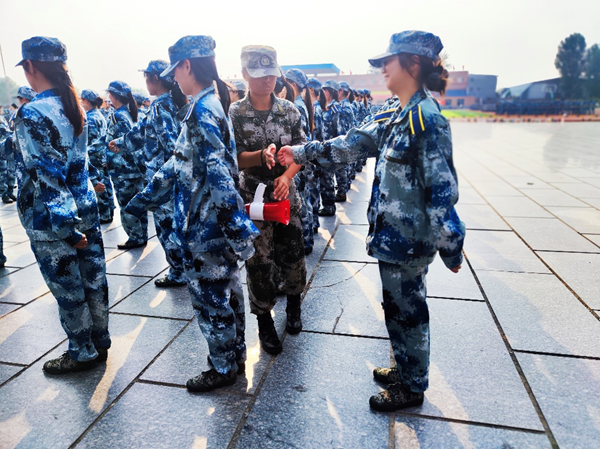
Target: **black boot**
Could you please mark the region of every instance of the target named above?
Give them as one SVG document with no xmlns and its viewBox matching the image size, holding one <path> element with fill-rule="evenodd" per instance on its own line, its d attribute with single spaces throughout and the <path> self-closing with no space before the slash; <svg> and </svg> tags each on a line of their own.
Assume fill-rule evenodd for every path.
<svg viewBox="0 0 600 449">
<path fill-rule="evenodd" d="M 287 295 L 287 305 L 286 312 L 287 316 L 286 329 L 288 333 L 293 335 L 298 333 L 302 330 L 301 311 L 301 295 Z"/>
<path fill-rule="evenodd" d="M 259 339 L 264 350 L 268 353 L 274 355 L 279 354 L 282 350 L 282 345 L 275 329 L 273 320 L 270 313 L 267 313 L 257 316 L 259 331 Z"/>
</svg>

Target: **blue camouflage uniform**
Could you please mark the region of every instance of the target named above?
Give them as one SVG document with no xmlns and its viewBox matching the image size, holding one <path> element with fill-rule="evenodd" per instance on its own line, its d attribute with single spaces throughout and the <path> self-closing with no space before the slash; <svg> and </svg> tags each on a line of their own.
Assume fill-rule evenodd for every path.
<svg viewBox="0 0 600 449">
<path fill-rule="evenodd" d="M 311 163 L 311 167 L 313 172 L 313 182 L 307 186 L 309 189 L 310 200 L 313 212 L 313 230 L 315 234 L 320 226 L 318 211 L 319 212 L 320 206 L 320 189 L 321 169 Z M 313 135 L 313 140 L 322 141 L 323 139 L 323 111 L 318 99 L 313 102 L 313 120 L 314 124 Z M 315 93 L 318 97 L 322 88 L 321 82 L 315 78 L 310 78 L 307 84 L 307 87 L 315 89 Z"/>
<path fill-rule="evenodd" d="M 352 106 L 348 98 L 346 98 L 339 102 L 340 112 L 338 119 L 338 135 L 344 135 L 355 126 L 355 117 Z M 335 172 L 336 180 L 336 196 L 338 199 L 345 198 L 350 186 L 351 180 L 354 173 L 354 164 L 349 164 L 345 167 L 340 169 Z M 349 91 L 348 83 L 342 82 L 338 84 L 341 89 L 347 92 Z"/>
<path fill-rule="evenodd" d="M 18 206 L 19 216 L 30 240 L 32 249 L 46 283 L 58 302 L 60 319 L 69 341 L 69 354 L 74 361 L 88 361 L 97 357 L 97 350 L 110 347 L 110 338 L 108 330 L 108 290 L 102 237 L 99 227 L 96 197 L 88 175 L 87 152 L 87 127 L 80 136 L 74 136 L 73 128 L 64 114 L 61 101 L 57 90 L 51 89 L 40 93 L 29 103 L 20 108 L 15 121 L 18 179 L 19 183 Z M 84 233 L 87 238 L 87 246 L 81 250 L 72 247 L 81 240 Z"/>
<path fill-rule="evenodd" d="M 7 188 L 6 179 L 6 174 L 7 166 L 5 157 L 2 151 L 0 151 L 0 196 L 4 195 Z M 4 132 L 9 128 L 5 121 L 3 117 L 0 117 L 0 150 L 3 148 L 6 137 L 11 132 Z M 7 260 L 3 252 L 3 240 L 2 231 L 0 227 L 0 268 L 4 267 L 6 260 Z"/>
<path fill-rule="evenodd" d="M 152 103 L 143 124 L 136 125 L 126 134 L 115 141 L 116 145 L 124 152 L 136 154 L 142 153 L 145 167 L 146 183 L 150 182 L 155 173 L 169 160 L 173 153 L 181 127 L 180 121 L 177 116 L 178 108 L 175 104 L 170 92 L 166 92 L 155 99 Z M 183 256 L 180 248 L 172 244 L 169 237 L 171 232 L 174 210 L 173 197 L 153 211 L 154 220 L 158 238 L 165 252 L 170 268 L 167 279 L 176 283 L 185 281 L 183 274 Z M 159 76 L 168 66 L 167 61 L 152 60 L 144 72 L 152 73 Z M 170 76 L 165 78 L 168 82 L 175 83 L 174 79 Z"/>
<path fill-rule="evenodd" d="M 134 245 L 144 244 L 148 238 L 148 216 L 144 214 L 136 220 L 123 220 L 122 210 L 132 198 L 145 187 L 145 177 L 140 168 L 142 155 L 140 151 L 114 153 L 108 150 L 108 166 L 110 175 L 113 182 L 118 203 L 121 209 L 121 218 L 124 229 L 128 236 L 128 242 Z M 127 134 L 133 126 L 133 122 L 126 105 L 121 105 L 110 117 L 106 139 L 106 144 Z M 114 81 L 109 85 L 109 89 L 115 89 L 118 94 L 122 95 L 130 89 L 124 82 Z"/>
<path fill-rule="evenodd" d="M 382 119 L 376 117 L 359 129 L 352 129 L 348 134 L 324 143 L 312 142 L 305 147 L 294 147 L 294 161 L 300 164 L 310 160 L 322 166 L 341 166 L 364 157 L 376 157 L 377 161 L 368 216 L 370 226 L 367 241 L 367 253 L 378 259 L 383 287 L 383 305 L 387 327 L 400 377 L 414 392 L 425 391 L 428 386 L 429 344 L 429 319 L 426 297 L 425 273 L 438 251 L 447 268 L 454 268 L 462 263 L 462 249 L 466 229 L 453 208 L 458 199 L 458 182 L 452 158 L 452 147 L 450 127 L 433 98 L 423 90 L 418 90 L 403 110 L 397 109 Z"/>
<path fill-rule="evenodd" d="M 183 122 L 173 156 L 160 168 L 144 191 L 135 197 L 126 208 L 127 213 L 139 215 L 146 209 L 154 210 L 174 196 L 175 209 L 170 239 L 183 250 L 188 286 L 200 328 L 207 341 L 213 366 L 220 374 L 227 374 L 246 359 L 244 302 L 238 262 L 250 258 L 254 252 L 252 241 L 260 234 L 245 212 L 243 201 L 238 192 L 239 184 L 236 150 L 232 127 L 212 86 L 196 94 Z M 189 58 L 190 54 L 200 56 L 214 56 L 214 41 L 209 36 L 187 36 L 169 49 L 171 64 L 169 71 L 174 69 L 182 52 L 177 48 L 192 46 L 181 56 Z"/>
</svg>

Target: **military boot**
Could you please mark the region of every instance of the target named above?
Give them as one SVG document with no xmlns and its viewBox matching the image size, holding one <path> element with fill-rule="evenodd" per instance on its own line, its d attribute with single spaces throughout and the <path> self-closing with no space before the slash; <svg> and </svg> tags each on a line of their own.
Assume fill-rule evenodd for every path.
<svg viewBox="0 0 600 449">
<path fill-rule="evenodd" d="M 65 374 L 73 372 L 84 371 L 97 367 L 96 360 L 85 361 L 85 362 L 72 359 L 68 351 L 67 351 L 58 358 L 46 361 L 43 366 L 43 372 L 50 374 Z"/>
<path fill-rule="evenodd" d="M 302 330 L 301 311 L 301 295 L 287 295 L 287 304 L 286 313 L 287 317 L 286 328 L 287 332 L 292 335 L 297 334 Z"/>
<path fill-rule="evenodd" d="M 261 345 L 266 352 L 273 355 L 279 354 L 282 350 L 282 345 L 275 328 L 273 320 L 270 313 L 267 313 L 257 316 L 259 331 L 259 337 Z"/>
<path fill-rule="evenodd" d="M 409 387 L 400 383 L 389 384 L 387 389 L 371 397 L 369 401 L 370 407 L 375 410 L 382 411 L 394 411 L 400 409 L 422 405 L 424 400 L 424 392 L 412 392 Z"/>
<path fill-rule="evenodd" d="M 384 368 L 378 367 L 373 370 L 373 375 L 375 380 L 387 384 L 391 384 L 400 382 L 400 376 L 396 367 L 388 368 Z"/>
<path fill-rule="evenodd" d="M 193 392 L 204 392 L 227 386 L 233 385 L 236 381 L 236 372 L 232 370 L 225 374 L 221 374 L 213 368 L 207 371 L 206 371 L 195 377 L 188 380 L 186 384 L 187 390 Z"/>
</svg>

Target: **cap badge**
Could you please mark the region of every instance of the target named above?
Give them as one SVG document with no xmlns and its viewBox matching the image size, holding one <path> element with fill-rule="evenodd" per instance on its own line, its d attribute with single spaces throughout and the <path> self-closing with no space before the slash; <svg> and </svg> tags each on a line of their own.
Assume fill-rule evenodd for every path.
<svg viewBox="0 0 600 449">
<path fill-rule="evenodd" d="M 269 66 L 271 63 L 270 59 L 266 56 L 262 56 L 260 60 L 260 64 L 263 66 Z"/>
</svg>

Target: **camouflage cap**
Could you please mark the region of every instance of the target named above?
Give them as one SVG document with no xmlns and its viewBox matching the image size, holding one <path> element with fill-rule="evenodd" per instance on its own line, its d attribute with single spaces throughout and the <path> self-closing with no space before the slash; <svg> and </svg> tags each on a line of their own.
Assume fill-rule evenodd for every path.
<svg viewBox="0 0 600 449">
<path fill-rule="evenodd" d="M 275 49 L 268 46 L 251 45 L 242 47 L 241 58 L 242 68 L 247 70 L 248 74 L 253 78 L 259 78 L 267 76 L 281 76 L 282 72 L 277 62 L 277 54 Z"/>
<path fill-rule="evenodd" d="M 346 92 L 348 92 L 350 91 L 350 87 L 348 83 L 344 81 L 340 81 L 342 82 L 338 83 L 338 90 L 342 90 Z"/>
<path fill-rule="evenodd" d="M 424 56 L 434 60 L 443 48 L 442 42 L 438 36 L 428 32 L 411 30 L 412 31 L 405 31 L 392 35 L 388 48 L 386 52 L 373 58 L 369 59 L 369 63 L 376 67 L 381 67 L 385 58 L 395 54 L 408 53 Z"/>
<path fill-rule="evenodd" d="M 185 59 L 208 57 L 215 57 L 215 53 L 214 51 L 216 44 L 212 36 L 198 35 L 196 36 L 186 36 L 181 38 L 172 46 L 168 48 L 170 65 L 166 70 L 161 73 L 161 77 L 165 77 L 174 70 L 178 63 Z"/>
<path fill-rule="evenodd" d="M 99 97 L 98 93 L 92 90 L 87 89 L 83 89 L 80 95 L 80 97 L 83 99 L 90 101 L 94 101 Z"/>
<path fill-rule="evenodd" d="M 339 87 L 338 83 L 333 80 L 328 80 L 323 84 L 323 88 L 330 88 L 337 91 L 338 89 L 339 91 Z"/>
<path fill-rule="evenodd" d="M 17 98 L 22 98 L 30 101 L 38 94 L 34 90 L 27 86 L 20 86 L 17 93 Z"/>
<path fill-rule="evenodd" d="M 289 81 L 293 81 L 300 89 L 304 89 L 308 83 L 308 79 L 306 75 L 305 75 L 303 71 L 295 68 L 292 68 L 286 71 L 285 76 Z"/>
<path fill-rule="evenodd" d="M 247 89 L 246 83 L 240 80 L 230 80 L 232 81 L 228 81 L 228 82 L 234 90 L 239 91 L 244 91 L 244 93 Z"/>
<path fill-rule="evenodd" d="M 19 66 L 26 60 L 31 60 L 49 62 L 61 61 L 64 62 L 67 60 L 66 46 L 61 41 L 56 38 L 39 36 L 35 36 L 22 42 L 22 60 L 16 65 Z"/>
<path fill-rule="evenodd" d="M 141 103 L 143 103 L 144 101 L 148 101 L 151 99 L 145 95 L 141 93 L 133 93 L 132 95 L 136 102 Z"/>
<path fill-rule="evenodd" d="M 307 83 L 307 87 L 310 88 L 312 88 L 316 90 L 320 90 L 322 88 L 322 84 L 318 79 L 314 78 L 309 78 Z"/>
<path fill-rule="evenodd" d="M 151 60 L 146 68 L 138 71 L 151 74 L 163 79 L 168 82 L 173 83 L 175 82 L 172 72 L 165 76 L 160 75 L 170 66 L 168 62 L 164 60 Z"/>
<path fill-rule="evenodd" d="M 119 95 L 123 97 L 127 97 L 131 90 L 130 86 L 126 83 L 122 81 L 114 81 L 109 84 L 109 86 L 106 90 L 115 94 Z"/>
</svg>

